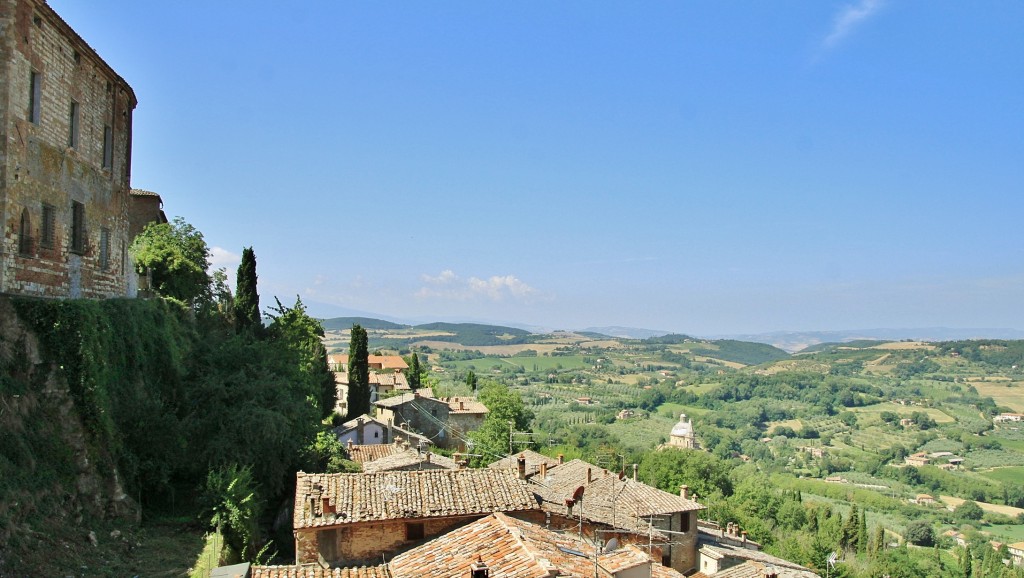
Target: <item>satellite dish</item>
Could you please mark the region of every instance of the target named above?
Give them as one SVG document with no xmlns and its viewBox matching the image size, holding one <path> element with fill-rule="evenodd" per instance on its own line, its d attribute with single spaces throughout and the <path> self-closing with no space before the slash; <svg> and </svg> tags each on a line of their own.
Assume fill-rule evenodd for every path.
<svg viewBox="0 0 1024 578">
<path fill-rule="evenodd" d="M 617 538 L 613 537 L 606 543 L 605 548 L 605 552 L 611 552 L 615 550 L 619 547 L 619 542 Z"/>
</svg>

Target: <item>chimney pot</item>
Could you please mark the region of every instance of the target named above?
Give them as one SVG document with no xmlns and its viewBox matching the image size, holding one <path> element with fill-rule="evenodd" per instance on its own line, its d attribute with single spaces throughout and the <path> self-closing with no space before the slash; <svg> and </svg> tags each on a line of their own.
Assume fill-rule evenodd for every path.
<svg viewBox="0 0 1024 578">
<path fill-rule="evenodd" d="M 587 468 L 587 481 L 588 483 L 592 482 L 592 470 L 591 468 Z"/>
<path fill-rule="evenodd" d="M 540 475 L 542 478 L 546 477 L 547 473 L 547 463 L 542 461 L 539 467 L 540 471 Z"/>
<path fill-rule="evenodd" d="M 560 465 L 564 463 L 564 454 L 558 454 L 557 459 L 557 463 Z"/>
<path fill-rule="evenodd" d="M 688 498 L 688 485 L 684 484 L 680 486 L 680 496 L 685 499 Z"/>
<path fill-rule="evenodd" d="M 526 459 L 524 455 L 520 454 L 517 458 L 517 462 L 518 476 L 520 480 L 526 479 Z"/>
<path fill-rule="evenodd" d="M 632 464 L 633 474 L 633 480 L 636 481 L 638 480 L 638 464 L 633 463 L 635 464 Z"/>
<path fill-rule="evenodd" d="M 353 444 L 354 445 L 352 440 L 351 438 L 347 440 L 347 448 L 350 452 L 353 448 Z"/>
</svg>

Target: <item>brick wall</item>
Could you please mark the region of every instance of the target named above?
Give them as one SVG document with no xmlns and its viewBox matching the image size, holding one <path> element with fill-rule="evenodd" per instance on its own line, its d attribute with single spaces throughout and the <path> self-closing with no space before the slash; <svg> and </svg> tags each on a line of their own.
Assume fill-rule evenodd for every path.
<svg viewBox="0 0 1024 578">
<path fill-rule="evenodd" d="M 0 124 L 3 150 L 0 156 L 0 273 L 0 292 L 56 297 L 106 297 L 127 295 L 130 265 L 127 255 L 131 135 L 131 119 L 136 100 L 131 88 L 93 52 L 77 34 L 41 0 L 0 0 L 0 24 L 5 32 L 0 40 L 0 87 L 5 104 Z M 72 246 L 73 201 L 84 206 L 83 246 L 78 250 Z M 31 73 L 38 73 L 41 97 L 38 123 L 30 118 Z M 47 247 L 43 235 L 43 204 L 53 207 L 52 243 Z M 71 102 L 77 103 L 77 137 L 73 146 L 71 141 Z M 111 153 L 109 167 L 104 155 L 105 128 L 110 127 Z M 23 252 L 22 215 L 27 213 L 29 245 Z M 105 256 L 101 240 L 108 239 Z"/>
<path fill-rule="evenodd" d="M 399 520 L 353 524 L 321 529 L 296 530 L 296 564 L 316 563 L 319 553 L 333 566 L 352 566 L 379 563 L 383 554 L 390 558 L 407 548 L 483 517 L 481 516 Z M 409 523 L 423 524 L 423 539 L 407 540 L 407 527 Z"/>
</svg>

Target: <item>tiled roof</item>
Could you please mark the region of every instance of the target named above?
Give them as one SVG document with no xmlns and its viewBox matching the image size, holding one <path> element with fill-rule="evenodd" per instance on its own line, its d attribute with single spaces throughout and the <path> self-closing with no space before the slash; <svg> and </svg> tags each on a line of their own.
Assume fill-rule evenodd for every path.
<svg viewBox="0 0 1024 578">
<path fill-rule="evenodd" d="M 431 404 L 442 404 L 443 402 L 429 396 L 420 394 L 418 389 L 417 392 L 405 393 L 376 401 L 375 404 L 380 407 L 391 408 L 414 402 L 420 402 L 425 403 L 429 406 Z"/>
<path fill-rule="evenodd" d="M 312 566 L 253 566 L 250 578 L 392 578 L 384 564 L 379 566 L 325 569 Z"/>
<path fill-rule="evenodd" d="M 558 513 L 564 513 L 566 500 L 571 498 L 578 487 L 584 488 L 583 507 L 573 513 L 591 521 L 634 532 L 647 534 L 651 527 L 643 518 L 647 516 L 704 509 L 704 506 L 695 501 L 662 491 L 627 477 L 620 479 L 618 475 L 578 459 L 550 468 L 545 478 L 535 475 L 529 478 L 530 487 L 542 500 L 541 508 Z M 663 535 L 655 530 L 653 534 L 659 537 Z M 588 483 L 588 469 L 590 478 Z"/>
<path fill-rule="evenodd" d="M 438 400 L 448 404 L 449 408 L 449 413 L 454 414 L 487 414 L 489 411 L 484 404 L 471 397 L 445 397 Z"/>
<path fill-rule="evenodd" d="M 371 370 L 369 376 L 369 381 L 371 385 L 377 385 L 390 386 L 398 390 L 410 390 L 410 387 L 404 374 L 400 373 L 379 373 Z"/>
<path fill-rule="evenodd" d="M 428 451 L 420 452 L 413 448 L 402 449 L 398 447 L 398 450 L 386 456 L 363 463 L 363 473 L 371 473 L 395 470 L 415 470 L 444 469 L 453 470 L 458 468 L 455 460 L 440 454 L 435 454 Z"/>
<path fill-rule="evenodd" d="M 779 571 L 779 578 L 814 578 L 818 575 L 801 565 L 769 554 L 762 551 L 718 543 L 706 543 L 707 535 L 702 533 L 700 537 L 700 553 L 715 559 L 729 559 L 746 561 L 742 565 L 749 563 L 770 567 Z M 781 570 L 786 570 L 789 574 L 783 574 Z M 760 576 L 760 574 L 751 574 L 751 576 Z M 715 574 L 716 577 L 720 576 L 721 572 Z"/>
<path fill-rule="evenodd" d="M 537 578 L 555 575 L 580 578 L 594 576 L 594 549 L 589 543 L 579 541 L 574 535 L 552 532 L 538 525 L 519 520 L 500 513 L 494 513 L 393 558 L 389 565 L 389 570 L 395 578 L 469 576 L 471 564 L 483 562 L 490 570 L 490 575 L 506 578 Z M 599 567 L 607 569 L 600 575 L 608 576 L 608 565 L 619 571 L 640 566 L 661 566 L 652 563 L 649 557 L 638 548 L 627 546 L 614 552 L 598 556 Z M 681 578 L 682 575 L 670 569 L 656 575 L 662 578 Z"/>
<path fill-rule="evenodd" d="M 297 529 L 386 520 L 473 515 L 533 509 L 537 507 L 536 500 L 512 471 L 464 469 L 460 470 L 399 471 L 351 474 L 312 474 L 298 473 L 292 526 Z"/>
<path fill-rule="evenodd" d="M 547 463 L 549 468 L 559 465 L 557 459 L 551 458 L 531 450 L 524 450 L 517 453 L 513 456 L 506 457 L 489 464 L 488 467 L 494 469 L 516 469 L 518 466 L 517 461 L 518 457 L 523 456 L 526 460 L 526 473 L 529 475 L 538 472 L 542 463 Z"/>
<path fill-rule="evenodd" d="M 134 189 L 134 188 L 130 190 L 130 195 L 138 197 L 154 197 L 160 200 L 160 195 L 154 192 L 141 189 Z"/>
<path fill-rule="evenodd" d="M 372 445 L 353 445 L 346 450 L 350 460 L 361 464 L 376 461 L 402 451 L 401 447 L 395 444 L 374 444 Z"/>
<path fill-rule="evenodd" d="M 748 561 L 741 564 L 716 572 L 712 578 L 765 578 L 772 575 L 776 578 L 821 578 L 818 574 L 805 569 L 801 570 L 784 567 L 753 561 Z"/>
<path fill-rule="evenodd" d="M 379 365 L 384 369 L 404 370 L 408 369 L 408 365 L 401 356 L 368 355 L 368 365 Z M 347 353 L 333 353 L 328 355 L 328 364 L 347 365 L 349 356 Z"/>
</svg>

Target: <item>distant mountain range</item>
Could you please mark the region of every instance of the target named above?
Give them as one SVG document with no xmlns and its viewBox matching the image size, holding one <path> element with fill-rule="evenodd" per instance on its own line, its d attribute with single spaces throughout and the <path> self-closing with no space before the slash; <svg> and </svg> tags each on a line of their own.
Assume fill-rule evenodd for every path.
<svg viewBox="0 0 1024 578">
<path fill-rule="evenodd" d="M 885 328 L 854 330 L 824 331 L 783 331 L 766 333 L 714 336 L 710 338 L 719 339 L 725 338 L 769 344 L 790 352 L 797 352 L 807 347 L 823 343 L 842 343 L 860 340 L 871 340 L 892 341 L 907 340 L 930 341 L 948 341 L 974 339 L 1006 339 L 1011 340 L 1024 339 L 1024 331 L 1004 328 L 956 328 L 934 327 L 932 328 L 905 328 L 901 329 Z"/>
</svg>

